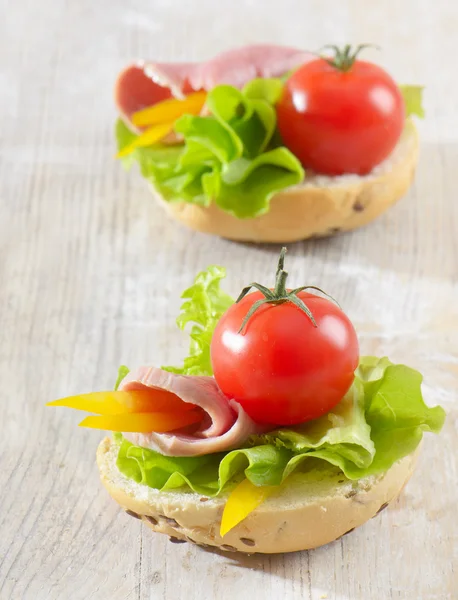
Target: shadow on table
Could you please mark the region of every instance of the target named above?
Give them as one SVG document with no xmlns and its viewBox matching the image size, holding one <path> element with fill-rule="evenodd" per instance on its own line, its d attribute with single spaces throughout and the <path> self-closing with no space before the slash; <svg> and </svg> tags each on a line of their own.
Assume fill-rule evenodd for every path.
<svg viewBox="0 0 458 600">
<path fill-rule="evenodd" d="M 204 553 L 215 554 L 223 558 L 227 559 L 230 564 L 238 567 L 251 570 L 270 571 L 280 572 L 285 562 L 298 561 L 305 564 L 308 570 L 309 556 L 312 552 L 315 557 L 330 551 L 334 545 L 341 542 L 337 540 L 317 549 L 306 551 L 308 550 L 287 553 L 269 554 L 263 554 L 259 553 L 247 554 L 239 552 L 229 552 L 221 550 L 218 548 L 207 547 L 209 548 L 198 547 L 199 551 Z M 291 577 L 290 572 L 287 577 Z M 301 572 L 300 577 L 304 576 Z"/>
<path fill-rule="evenodd" d="M 401 200 L 375 220 L 359 229 L 287 244 L 260 244 L 245 242 L 236 242 L 214 238 L 213 247 L 217 253 L 221 243 L 246 249 L 248 255 L 252 252 L 260 251 L 271 254 L 273 263 L 279 254 L 282 245 L 286 245 L 292 255 L 315 258 L 325 262 L 339 265 L 345 263 L 358 265 L 363 269 L 373 267 L 382 271 L 386 270 L 402 276 L 423 276 L 447 279 L 458 277 L 458 267 L 451 249 L 455 247 L 455 224 L 458 217 L 458 205 L 455 201 L 455 172 L 458 161 L 458 144 L 442 144 L 424 143 L 421 147 L 420 157 L 412 185 L 407 193 Z M 208 237 L 202 234 L 190 233 L 195 244 L 205 239 L 208 246 Z"/>
</svg>

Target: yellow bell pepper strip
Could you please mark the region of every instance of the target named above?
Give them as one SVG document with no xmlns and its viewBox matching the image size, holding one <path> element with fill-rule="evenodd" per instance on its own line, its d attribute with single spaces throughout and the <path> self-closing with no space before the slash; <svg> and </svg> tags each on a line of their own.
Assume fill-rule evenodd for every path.
<svg viewBox="0 0 458 600">
<path fill-rule="evenodd" d="M 192 114 L 196 115 L 200 113 L 205 103 L 207 93 L 202 91 L 189 94 L 183 99 L 170 99 L 163 101 L 132 114 L 132 123 L 137 127 L 142 127 L 175 121 L 184 114 Z"/>
<path fill-rule="evenodd" d="M 164 390 L 149 389 L 138 391 L 123 391 L 97 392 L 72 396 L 47 403 L 46 406 L 57 407 L 65 407 L 103 415 L 112 415 L 133 413 L 156 412 L 185 412 L 193 409 L 195 405 L 184 402 L 174 394 Z"/>
<path fill-rule="evenodd" d="M 247 479 L 245 479 L 232 491 L 226 503 L 223 513 L 220 529 L 220 534 L 222 538 L 232 529 L 242 521 L 274 492 L 280 488 L 277 486 L 256 486 Z"/>
<path fill-rule="evenodd" d="M 163 139 L 166 135 L 172 131 L 174 123 L 174 121 L 171 121 L 153 126 L 147 129 L 130 143 L 117 153 L 116 158 L 122 158 L 133 152 L 136 148 L 149 146 Z"/>
<path fill-rule="evenodd" d="M 162 433 L 173 431 L 202 421 L 202 411 L 198 409 L 185 412 L 163 413 L 135 413 L 119 415 L 93 416 L 86 417 L 78 426 L 82 427 L 121 432 L 149 433 L 153 432 Z"/>
</svg>

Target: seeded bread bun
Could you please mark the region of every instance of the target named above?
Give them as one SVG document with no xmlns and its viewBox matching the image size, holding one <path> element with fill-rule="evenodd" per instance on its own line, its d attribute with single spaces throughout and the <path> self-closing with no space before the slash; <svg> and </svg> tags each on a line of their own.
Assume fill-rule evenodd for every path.
<svg viewBox="0 0 458 600">
<path fill-rule="evenodd" d="M 227 551 L 238 551 L 248 553 L 281 553 L 315 548 L 335 540 L 361 525 L 384 509 L 400 492 L 412 474 L 416 461 L 416 452 L 399 461 L 382 475 L 367 477 L 353 482 L 346 479 L 338 469 L 317 469 L 315 474 L 292 474 L 278 492 L 267 500 L 243 521 L 221 539 L 219 532 L 222 514 L 227 498 L 227 493 L 214 498 L 208 498 L 195 493 L 173 491 L 161 492 L 130 480 L 120 473 L 116 466 L 118 448 L 111 438 L 106 438 L 100 443 L 97 453 L 97 460 L 102 482 L 110 494 L 128 514 L 142 520 L 155 531 L 169 536 L 172 542 L 193 542 L 203 546 L 211 546 Z"/>
<path fill-rule="evenodd" d="M 281 191 L 272 198 L 269 213 L 253 219 L 239 219 L 225 212 L 213 203 L 208 208 L 188 203 L 171 203 L 164 201 L 159 193 L 152 187 L 153 194 L 169 214 L 180 222 L 195 230 L 238 241 L 284 243 L 301 240 L 315 236 L 326 236 L 360 227 L 375 219 L 401 198 L 408 190 L 413 178 L 418 156 L 418 136 L 414 124 L 408 120 L 400 140 L 391 155 L 367 176 L 347 175 L 333 177 L 318 175 L 309 175 L 305 183 Z"/>
</svg>

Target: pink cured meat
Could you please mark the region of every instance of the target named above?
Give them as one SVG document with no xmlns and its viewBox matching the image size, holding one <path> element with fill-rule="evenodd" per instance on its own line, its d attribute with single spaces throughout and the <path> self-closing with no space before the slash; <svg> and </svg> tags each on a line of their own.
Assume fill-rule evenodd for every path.
<svg viewBox="0 0 458 600">
<path fill-rule="evenodd" d="M 253 422 L 238 403 L 233 400 L 228 400 L 220 390 L 212 377 L 200 376 L 184 376 L 171 373 L 155 367 L 143 367 L 129 373 L 120 384 L 119 390 L 130 391 L 152 388 L 164 390 L 173 393 L 185 402 L 193 404 L 203 409 L 207 415 L 193 434 L 175 433 L 123 433 L 124 437 L 133 444 L 154 450 L 168 456 L 195 456 L 230 450 L 243 444 L 249 436 L 261 431 L 260 427 Z"/>
<path fill-rule="evenodd" d="M 266 44 L 267 45 L 252 45 L 223 52 L 207 62 L 197 64 L 193 70 L 187 75 L 191 87 L 196 90 L 201 89 L 209 90 L 220 84 L 228 84 L 241 89 L 248 82 L 258 77 L 278 77 L 316 57 L 310 53 L 293 48 Z"/>
<path fill-rule="evenodd" d="M 158 63 L 150 61 L 142 61 L 129 66 L 120 73 L 115 86 L 115 100 L 118 110 L 128 125 L 133 113 L 146 107 L 172 97 L 183 97 L 193 91 L 210 90 L 218 84 L 228 84 L 240 88 L 256 77 L 277 77 L 314 58 L 313 54 L 292 48 L 272 45 L 255 45 L 235 49 L 221 53 L 209 61 L 198 63 Z"/>
</svg>

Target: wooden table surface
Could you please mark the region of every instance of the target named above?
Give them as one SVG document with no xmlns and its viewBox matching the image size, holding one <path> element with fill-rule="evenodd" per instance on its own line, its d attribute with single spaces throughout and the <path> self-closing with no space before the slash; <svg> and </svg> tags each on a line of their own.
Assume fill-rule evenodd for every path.
<svg viewBox="0 0 458 600">
<path fill-rule="evenodd" d="M 101 1 L 4 1 L 0 26 L 0 373 L 3 414 L 0 429 L 0 598 L 128 600 L 298 599 L 361 600 L 458 598 L 457 466 L 458 312 L 458 118 L 455 56 L 458 8 L 448 0 L 371 3 L 360 0 L 263 0 L 223 4 L 213 0 Z M 153 57 L 165 60 L 199 59 L 234 45 L 257 42 L 276 42 L 316 49 L 329 42 L 349 41 L 379 43 L 383 53 L 370 52 L 401 82 L 425 83 L 427 119 L 421 123 L 422 153 L 415 182 L 408 196 L 385 216 L 363 230 L 333 238 L 294 244 L 289 247 L 288 266 L 295 283 L 314 282 L 337 296 L 359 330 L 362 352 L 382 354 L 419 369 L 425 375 L 424 392 L 429 404 L 441 403 L 449 413 L 442 435 L 426 438 L 416 475 L 398 501 L 379 517 L 345 538 L 319 550 L 288 555 L 242 557 L 212 553 L 188 544 L 175 545 L 124 514 L 100 486 L 94 455 L 101 433 L 77 429 L 78 414 L 43 408 L 46 401 L 69 394 L 112 387 L 119 364 L 170 364 L 184 356 L 187 338 L 174 327 L 181 292 L 199 270 L 214 262 L 228 267 L 226 290 L 235 295 L 245 282 L 271 277 L 279 247 L 241 245 L 188 231 L 168 219 L 153 202 L 138 172 L 126 173 L 114 159 L 112 85 L 119 68 L 135 57 Z"/>
</svg>

